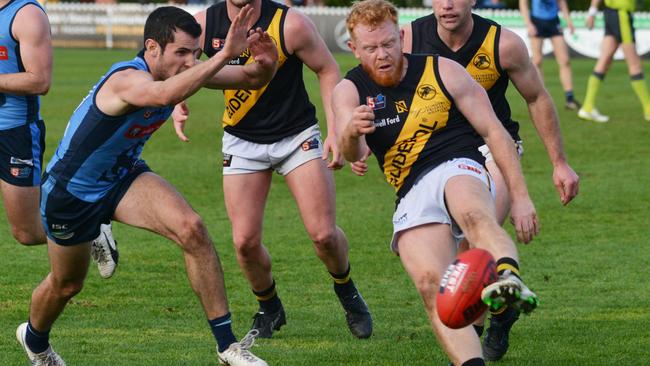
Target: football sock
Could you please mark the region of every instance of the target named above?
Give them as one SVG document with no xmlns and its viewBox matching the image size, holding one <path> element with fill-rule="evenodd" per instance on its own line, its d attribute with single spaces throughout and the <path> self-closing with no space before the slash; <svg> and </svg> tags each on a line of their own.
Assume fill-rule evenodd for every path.
<svg viewBox="0 0 650 366">
<path fill-rule="evenodd" d="M 337 274 L 329 272 L 332 277 L 334 281 L 334 290 L 338 297 L 346 297 L 353 296 L 356 291 L 355 285 L 350 276 L 350 265 L 348 265 L 347 271 L 341 274 Z"/>
<path fill-rule="evenodd" d="M 272 285 L 268 288 L 262 291 L 258 292 L 253 289 L 253 292 L 256 296 L 259 305 L 261 311 L 273 313 L 279 311 L 282 305 L 276 291 L 276 284 L 274 279 Z"/>
<path fill-rule="evenodd" d="M 208 321 L 211 328 L 213 334 L 218 344 L 218 348 L 219 352 L 225 351 L 229 346 L 237 341 L 235 336 L 233 333 L 231 325 L 232 323 L 231 318 L 231 314 L 230 312 L 225 315 Z"/>
<path fill-rule="evenodd" d="M 473 324 L 473 328 L 479 337 L 481 337 L 484 331 L 484 326 L 481 326 Z"/>
<path fill-rule="evenodd" d="M 645 83 L 643 73 L 639 73 L 639 74 L 631 76 L 631 83 L 632 87 L 640 101 L 643 107 L 645 114 L 650 113 L 650 96 L 648 93 L 647 87 Z"/>
<path fill-rule="evenodd" d="M 26 344 L 31 351 L 35 353 L 39 353 L 43 352 L 48 349 L 49 345 L 49 329 L 47 332 L 43 332 L 36 330 L 32 325 L 30 320 L 28 323 L 25 339 Z"/>
<path fill-rule="evenodd" d="M 605 75 L 601 73 L 594 72 L 590 76 L 588 80 L 587 90 L 585 98 L 583 105 L 583 109 L 588 112 L 591 112 L 594 107 L 596 96 L 600 85 L 603 80 Z"/>
<path fill-rule="evenodd" d="M 499 276 L 500 276 L 507 272 L 521 279 L 519 272 L 519 266 L 516 260 L 512 258 L 508 257 L 503 257 L 498 259 L 496 265 L 497 272 Z M 500 320 L 500 316 L 506 316 L 501 314 L 503 314 L 507 308 L 506 305 L 497 311 L 491 311 L 492 316 Z"/>
<path fill-rule="evenodd" d="M 570 91 L 566 91 L 565 94 L 566 102 L 573 102 L 574 100 L 574 95 L 572 90 L 568 90 Z"/>
<path fill-rule="evenodd" d="M 481 358 L 473 358 L 471 359 L 466 361 L 460 366 L 485 366 L 485 363 L 483 359 Z"/>
</svg>

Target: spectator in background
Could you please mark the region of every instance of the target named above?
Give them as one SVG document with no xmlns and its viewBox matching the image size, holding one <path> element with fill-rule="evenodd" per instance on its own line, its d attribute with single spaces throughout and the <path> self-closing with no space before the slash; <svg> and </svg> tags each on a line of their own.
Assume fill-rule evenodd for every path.
<svg viewBox="0 0 650 366">
<path fill-rule="evenodd" d="M 566 0 L 532 0 L 532 7 L 529 8 L 528 0 L 519 0 L 519 8 L 522 16 L 527 26 L 528 34 L 530 38 L 533 62 L 539 71 L 541 77 L 543 77 L 542 69 L 543 57 L 542 48 L 544 39 L 550 39 L 552 44 L 555 57 L 559 67 L 560 80 L 565 94 L 565 107 L 570 110 L 578 110 L 580 107 L 580 103 L 574 99 L 572 79 L 572 73 L 570 65 L 568 48 L 564 40 L 563 33 L 557 12 L 561 11 L 571 35 L 575 30 L 574 26 L 570 17 L 569 10 Z"/>
<path fill-rule="evenodd" d="M 476 3 L 475 8 L 492 9 L 505 9 L 506 5 L 500 0 L 477 0 Z"/>
</svg>

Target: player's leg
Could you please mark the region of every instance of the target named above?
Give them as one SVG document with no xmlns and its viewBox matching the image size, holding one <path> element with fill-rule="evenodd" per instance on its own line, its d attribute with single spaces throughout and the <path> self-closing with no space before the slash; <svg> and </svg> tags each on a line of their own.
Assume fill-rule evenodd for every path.
<svg viewBox="0 0 650 366">
<path fill-rule="evenodd" d="M 451 234 L 450 226 L 446 224 L 426 224 L 403 231 L 398 234 L 397 242 L 400 258 L 405 269 L 414 283 L 416 288 L 422 299 L 437 340 L 447 354 L 454 365 L 461 365 L 469 360 L 482 360 L 482 354 L 480 341 L 472 327 L 467 327 L 460 329 L 451 329 L 442 324 L 436 311 L 436 294 L 439 288 L 440 280 L 448 266 L 453 260 L 455 253 L 455 242 Z"/>
<path fill-rule="evenodd" d="M 543 62 L 543 51 L 542 51 L 544 39 L 540 37 L 530 37 L 530 45 L 532 53 L 531 60 L 536 67 L 538 71 L 540 77 L 543 81 L 543 72 L 542 68 Z"/>
<path fill-rule="evenodd" d="M 68 301 L 82 290 L 90 259 L 90 246 L 89 242 L 68 246 L 59 245 L 48 239 L 48 253 L 51 267 L 51 271 L 33 292 L 30 307 L 29 322 L 21 324 L 17 331 L 18 340 L 23 346 L 30 360 L 35 364 L 42 364 L 58 366 L 64 364 L 60 358 L 52 349 L 49 343 L 49 337 L 50 331 L 55 321 L 63 311 Z M 52 363 L 37 363 L 44 362 L 50 357 Z"/>
<path fill-rule="evenodd" d="M 129 225 L 146 229 L 157 233 L 175 242 L 182 249 L 187 273 L 191 285 L 201 303 L 218 346 L 219 357 L 223 361 L 235 365 L 245 364 L 258 365 L 267 365 L 247 350 L 249 342 L 237 343 L 231 328 L 231 316 L 228 308 L 222 268 L 213 244 L 203 221 L 176 189 L 161 177 L 151 172 L 144 172 L 135 178 L 119 201 L 114 213 L 114 219 Z M 250 362 L 245 361 L 250 356 Z"/>
<path fill-rule="evenodd" d="M 572 74 L 570 63 L 569 51 L 563 35 L 557 35 L 550 38 L 553 48 L 554 55 L 559 68 L 559 73 L 560 79 L 565 95 L 565 105 L 567 109 L 573 110 L 577 110 L 580 108 L 580 104 L 574 99 L 573 91 Z"/>
<path fill-rule="evenodd" d="M 349 249 L 347 238 L 341 229 L 336 225 L 335 212 L 335 190 L 332 172 L 327 169 L 325 161 L 319 158 L 320 153 L 316 153 L 312 159 L 305 162 L 289 172 L 285 177 L 288 185 L 297 203 L 305 227 L 313 243 L 317 255 L 325 265 L 333 279 L 335 292 L 346 313 L 346 319 L 351 333 L 358 338 L 369 338 L 372 333 L 372 318 L 366 304 L 351 278 L 348 253 Z"/>
<path fill-rule="evenodd" d="M 17 241 L 25 245 L 34 245 L 46 243 L 46 237 L 42 225 L 39 209 L 40 186 L 27 187 L 15 186 L 0 179 L 0 186 L 2 193 L 5 208 L 8 221 L 11 227 L 12 234 Z"/>
</svg>

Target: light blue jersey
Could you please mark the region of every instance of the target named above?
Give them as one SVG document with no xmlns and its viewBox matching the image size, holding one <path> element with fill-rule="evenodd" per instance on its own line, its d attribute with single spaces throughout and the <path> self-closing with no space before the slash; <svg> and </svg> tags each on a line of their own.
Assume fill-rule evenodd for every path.
<svg viewBox="0 0 650 366">
<path fill-rule="evenodd" d="M 25 70 L 20 57 L 19 43 L 13 36 L 11 29 L 16 13 L 25 6 L 32 4 L 42 9 L 39 3 L 34 0 L 13 0 L 0 9 L 0 74 L 4 74 L 24 72 Z M 0 93 L 0 130 L 6 130 L 37 121 L 41 119 L 39 110 L 40 106 L 39 96 L 35 95 L 16 95 L 5 93 Z"/>
<path fill-rule="evenodd" d="M 559 9 L 558 5 L 557 0 L 532 0 L 531 16 L 539 19 L 548 20 L 556 19 L 558 15 Z"/>
<path fill-rule="evenodd" d="M 149 70 L 141 54 L 132 60 L 114 64 L 110 69 L 91 90 L 74 112 L 68 123 L 64 136 L 46 170 L 49 175 L 55 179 L 56 183 L 81 200 L 88 202 L 97 202 L 129 172 L 139 160 L 144 145 L 150 137 L 171 115 L 174 106 L 142 108 L 122 116 L 108 116 L 98 109 L 96 102 L 97 93 L 109 76 L 118 71 L 131 68 L 145 71 Z"/>
</svg>

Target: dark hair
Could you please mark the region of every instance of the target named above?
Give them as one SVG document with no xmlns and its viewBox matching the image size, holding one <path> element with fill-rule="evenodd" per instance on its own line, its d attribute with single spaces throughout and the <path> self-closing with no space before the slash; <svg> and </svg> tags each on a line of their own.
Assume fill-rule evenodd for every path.
<svg viewBox="0 0 650 366">
<path fill-rule="evenodd" d="M 191 14 L 182 9 L 171 6 L 164 6 L 156 9 L 147 18 L 144 29 L 144 41 L 151 39 L 155 40 L 162 48 L 163 52 L 167 44 L 174 41 L 174 32 L 180 30 L 185 32 L 197 39 L 201 34 L 201 26 Z"/>
</svg>

